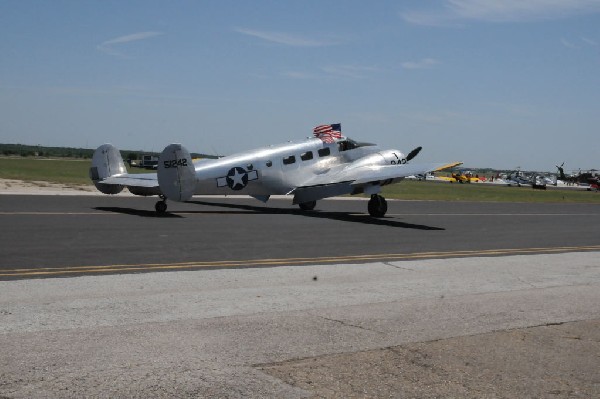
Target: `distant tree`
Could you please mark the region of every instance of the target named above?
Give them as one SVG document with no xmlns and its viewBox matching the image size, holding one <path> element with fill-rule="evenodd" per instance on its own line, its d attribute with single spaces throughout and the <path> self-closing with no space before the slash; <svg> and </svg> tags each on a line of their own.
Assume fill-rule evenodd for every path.
<svg viewBox="0 0 600 399">
<path fill-rule="evenodd" d="M 127 160 L 130 161 L 139 159 L 139 154 L 131 152 L 127 154 Z"/>
</svg>

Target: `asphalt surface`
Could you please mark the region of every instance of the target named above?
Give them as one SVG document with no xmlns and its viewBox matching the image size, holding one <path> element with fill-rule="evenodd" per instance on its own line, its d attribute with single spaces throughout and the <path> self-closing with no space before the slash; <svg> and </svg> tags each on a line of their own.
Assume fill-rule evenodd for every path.
<svg viewBox="0 0 600 399">
<path fill-rule="evenodd" d="M 526 397 L 587 398 L 600 396 L 600 257 L 599 205 L 466 203 L 390 201 L 388 217 L 376 221 L 365 215 L 366 201 L 322 200 L 316 212 L 301 213 L 286 200 L 275 200 L 265 205 L 246 199 L 196 199 L 194 203 L 170 204 L 171 216 L 155 217 L 152 199 L 130 197 L 1 195 L 0 200 L 1 245 L 0 298 L 0 398 L 281 398 L 325 397 L 502 398 Z"/>
<path fill-rule="evenodd" d="M 590 204 L 467 203 L 463 202 L 389 201 L 389 212 L 384 219 L 373 219 L 366 214 L 367 202 L 360 200 L 320 200 L 316 211 L 302 212 L 288 199 L 274 199 L 265 204 L 252 199 L 228 198 L 198 198 L 189 203 L 169 203 L 169 215 L 158 218 L 153 209 L 155 199 L 134 197 L 1 195 L 0 200 L 0 253 L 0 279 L 11 279 L 116 273 L 209 268 L 276 266 L 283 264 L 310 264 L 466 256 L 486 256 L 598 249 L 600 245 L 600 205 Z"/>
</svg>

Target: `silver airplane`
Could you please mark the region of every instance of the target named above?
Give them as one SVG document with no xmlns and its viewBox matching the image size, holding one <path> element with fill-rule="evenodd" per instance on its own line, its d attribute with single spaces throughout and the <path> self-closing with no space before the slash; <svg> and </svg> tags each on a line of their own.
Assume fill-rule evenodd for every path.
<svg viewBox="0 0 600 399">
<path fill-rule="evenodd" d="M 417 164 L 408 163 L 420 152 L 421 147 L 417 147 L 407 155 L 396 149 L 381 149 L 374 144 L 357 142 L 341 135 L 340 124 L 318 126 L 314 131 L 314 138 L 261 148 L 212 160 L 192 160 L 189 151 L 180 144 L 170 144 L 160 153 L 157 173 L 129 174 L 118 149 L 109 143 L 97 148 L 93 156 L 90 177 L 98 190 L 106 194 L 118 194 L 125 186 L 132 194 L 146 196 L 158 195 L 160 199 L 155 206 L 156 212 L 161 214 L 167 211 L 166 199 L 181 202 L 188 201 L 194 195 L 247 195 L 266 203 L 271 195 L 293 195 L 293 204 L 297 204 L 303 210 L 314 210 L 317 200 L 347 194 L 369 194 L 368 211 L 372 217 L 383 217 L 387 211 L 387 201 L 379 194 L 383 186 L 399 182 L 408 176 L 446 169 L 461 164 L 461 162 Z"/>
</svg>

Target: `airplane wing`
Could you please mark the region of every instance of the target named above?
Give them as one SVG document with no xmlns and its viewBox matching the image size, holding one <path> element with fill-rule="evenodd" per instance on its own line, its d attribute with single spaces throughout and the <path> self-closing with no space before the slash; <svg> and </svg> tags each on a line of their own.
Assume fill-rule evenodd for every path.
<svg viewBox="0 0 600 399">
<path fill-rule="evenodd" d="M 457 163 L 444 164 L 440 163 L 430 164 L 415 164 L 393 165 L 375 167 L 371 167 L 370 170 L 363 170 L 359 172 L 358 178 L 353 181 L 352 185 L 357 186 L 357 185 L 379 183 L 383 182 L 390 179 L 400 179 L 411 175 L 424 174 L 434 171 L 438 171 L 454 167 L 461 164 L 461 162 L 455 162 Z"/>
<path fill-rule="evenodd" d="M 290 194 L 294 194 L 294 204 L 307 202 L 338 195 L 348 194 L 369 193 L 370 187 L 376 187 L 397 182 L 408 176 L 447 169 L 462 164 L 460 161 L 453 163 L 410 164 L 392 165 L 372 165 L 356 167 L 349 165 L 340 170 L 333 171 L 320 175 L 314 177 L 305 182 L 302 186 L 293 190 Z"/>
</svg>

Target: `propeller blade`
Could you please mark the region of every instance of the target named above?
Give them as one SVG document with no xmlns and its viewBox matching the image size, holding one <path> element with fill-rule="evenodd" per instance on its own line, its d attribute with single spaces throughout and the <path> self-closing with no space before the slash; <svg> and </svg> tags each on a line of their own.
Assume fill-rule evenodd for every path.
<svg viewBox="0 0 600 399">
<path fill-rule="evenodd" d="M 418 155 L 418 154 L 422 149 L 421 145 L 413 150 L 407 155 L 406 159 L 407 163 L 409 161 Z"/>
</svg>

